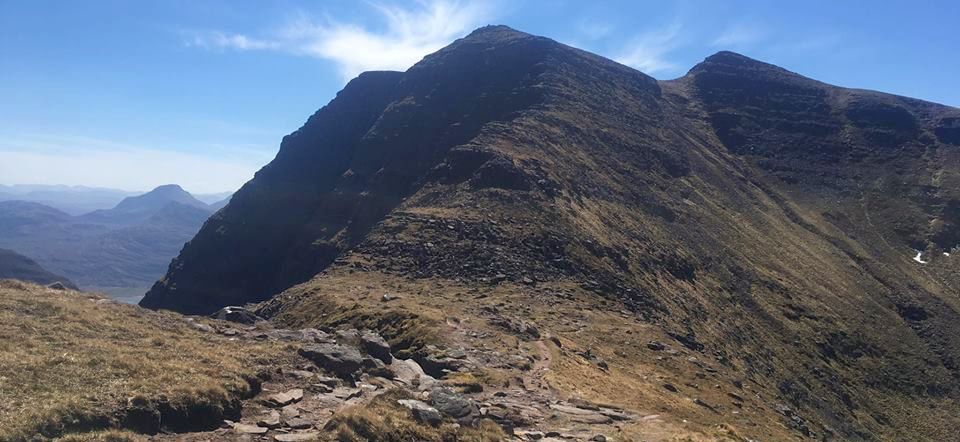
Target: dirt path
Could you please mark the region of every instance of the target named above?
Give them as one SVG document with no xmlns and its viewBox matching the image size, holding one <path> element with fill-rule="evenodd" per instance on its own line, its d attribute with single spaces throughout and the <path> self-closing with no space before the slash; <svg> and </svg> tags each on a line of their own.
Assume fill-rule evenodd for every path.
<svg viewBox="0 0 960 442">
<path fill-rule="evenodd" d="M 550 370 L 553 362 L 553 356 L 548 344 L 542 340 L 538 340 L 534 344 L 539 353 L 531 369 L 523 375 L 524 386 L 529 390 L 534 389 L 543 392 L 555 393 L 546 378 L 547 374 Z"/>
</svg>

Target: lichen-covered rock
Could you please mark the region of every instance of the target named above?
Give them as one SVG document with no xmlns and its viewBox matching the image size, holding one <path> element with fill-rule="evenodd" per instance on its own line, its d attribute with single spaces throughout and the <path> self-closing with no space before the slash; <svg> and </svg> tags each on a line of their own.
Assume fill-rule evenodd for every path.
<svg viewBox="0 0 960 442">
<path fill-rule="evenodd" d="M 463 395 L 446 388 L 434 388 L 430 393 L 430 404 L 441 413 L 451 417 L 456 420 L 459 424 L 466 426 L 475 426 L 481 417 L 480 413 L 479 406 L 472 400 Z"/>
</svg>

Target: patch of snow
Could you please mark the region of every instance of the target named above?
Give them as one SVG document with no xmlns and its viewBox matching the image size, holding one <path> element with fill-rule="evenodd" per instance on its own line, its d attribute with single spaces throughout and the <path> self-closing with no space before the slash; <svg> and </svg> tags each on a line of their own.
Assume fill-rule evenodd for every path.
<svg viewBox="0 0 960 442">
<path fill-rule="evenodd" d="M 946 252 L 943 252 L 943 255 L 947 257 L 950 257 L 950 253 Z"/>
<path fill-rule="evenodd" d="M 913 259 L 913 260 L 921 264 L 926 264 L 930 261 L 926 261 L 922 260 L 922 253 L 924 252 L 918 251 L 917 250 L 917 254 Z"/>
</svg>

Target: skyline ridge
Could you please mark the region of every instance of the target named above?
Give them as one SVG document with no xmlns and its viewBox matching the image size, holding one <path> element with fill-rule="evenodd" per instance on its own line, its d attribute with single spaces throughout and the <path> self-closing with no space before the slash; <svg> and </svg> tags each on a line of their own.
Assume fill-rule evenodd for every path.
<svg viewBox="0 0 960 442">
<path fill-rule="evenodd" d="M 125 4 L 61 5 L 53 15 L 28 2 L 2 5 L 0 53 L 7 62 L 0 93 L 7 98 L 0 106 L 0 174 L 6 183 L 78 184 L 143 191 L 165 182 L 176 182 L 201 193 L 237 189 L 274 156 L 281 138 L 303 124 L 302 116 L 313 112 L 359 71 L 389 69 L 400 70 L 485 23 L 500 23 L 612 59 L 662 80 L 678 78 L 698 62 L 721 50 L 731 50 L 834 85 L 872 90 L 955 106 L 960 100 L 949 73 L 960 69 L 949 42 L 957 40 L 950 24 L 960 19 L 960 6 L 940 0 L 904 8 L 892 4 L 872 5 L 868 21 L 858 6 L 821 1 L 775 6 L 754 0 L 736 0 L 725 6 L 676 3 L 653 9 L 634 2 L 616 1 L 595 6 L 568 4 L 546 8 L 538 0 L 509 5 L 501 1 L 438 0 L 410 3 L 390 1 L 358 7 L 345 2 L 310 3 L 295 1 L 281 5 L 147 5 Z"/>
</svg>

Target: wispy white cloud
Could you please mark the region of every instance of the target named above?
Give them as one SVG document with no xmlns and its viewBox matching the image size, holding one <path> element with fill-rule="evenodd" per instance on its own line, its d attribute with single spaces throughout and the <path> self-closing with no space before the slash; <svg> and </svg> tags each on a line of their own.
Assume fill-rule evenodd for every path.
<svg viewBox="0 0 960 442">
<path fill-rule="evenodd" d="M 675 22 L 666 27 L 647 32 L 637 36 L 624 48 L 613 57 L 616 61 L 635 68 L 647 74 L 675 71 L 678 65 L 668 59 L 668 54 L 681 44 L 681 33 L 682 27 L 679 22 Z"/>
<path fill-rule="evenodd" d="M 725 48 L 740 47 L 756 43 L 763 39 L 767 33 L 763 28 L 756 24 L 738 23 L 728 27 L 718 36 L 711 42 L 711 46 Z"/>
<path fill-rule="evenodd" d="M 587 40 L 598 40 L 606 37 L 614 33 L 615 27 L 612 23 L 596 20 L 585 20 L 580 21 L 577 25 L 577 29 L 579 36 Z"/>
<path fill-rule="evenodd" d="M 377 3 L 370 4 L 386 26 L 376 29 L 366 25 L 340 22 L 330 17 L 315 18 L 302 13 L 295 19 L 278 29 L 271 30 L 260 37 L 216 31 L 190 32 L 185 34 L 185 44 L 208 49 L 269 50 L 319 58 L 333 62 L 345 81 L 366 70 L 405 70 L 430 53 L 434 52 L 492 17 L 492 2 L 479 0 L 425 0 L 406 7 Z"/>
<path fill-rule="evenodd" d="M 203 154 L 159 148 L 139 146 L 80 136 L 29 135 L 18 137 L 7 137 L 0 145 L 0 182 L 7 184 L 27 183 L 32 184 L 59 184 L 117 188 L 131 190 L 146 190 L 162 184 L 176 183 L 193 192 L 207 193 L 234 190 L 253 177 L 254 172 L 271 159 L 269 153 L 254 149 L 238 149 L 227 155 Z M 222 149 L 196 149 L 205 152 Z"/>
<path fill-rule="evenodd" d="M 279 48 L 276 42 L 254 39 L 241 34 L 229 34 L 218 31 L 202 31 L 198 32 L 184 32 L 185 44 L 192 46 L 208 49 L 223 49 L 227 48 L 241 50 L 257 50 L 274 49 Z"/>
</svg>

